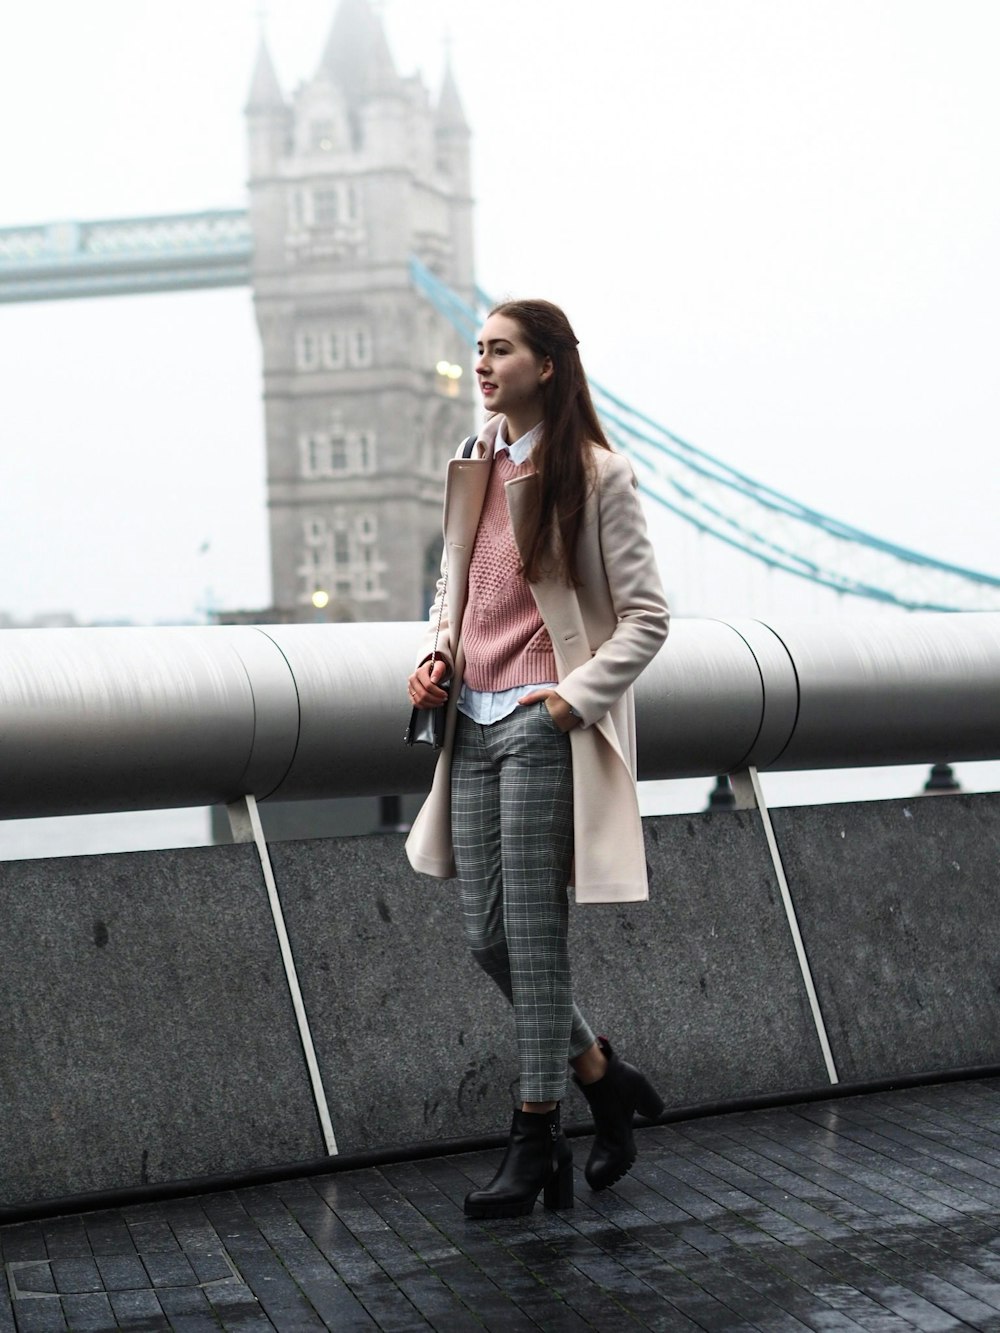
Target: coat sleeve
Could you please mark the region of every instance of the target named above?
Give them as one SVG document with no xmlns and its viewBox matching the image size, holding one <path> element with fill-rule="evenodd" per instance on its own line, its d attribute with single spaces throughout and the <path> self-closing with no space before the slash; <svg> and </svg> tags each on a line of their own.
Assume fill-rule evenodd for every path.
<svg viewBox="0 0 1000 1333">
<path fill-rule="evenodd" d="M 447 550 L 442 555 L 440 574 L 437 584 L 435 596 L 421 641 L 417 665 L 427 661 L 432 655 L 437 637 L 437 655 L 447 661 L 450 670 L 454 669 L 454 658 L 447 591 Z M 440 618 L 440 633 L 437 632 Z"/>
<path fill-rule="evenodd" d="M 436 587 L 435 597 L 428 618 L 428 623 L 421 640 L 417 666 L 431 658 L 437 636 L 437 654 L 447 660 L 450 670 L 454 670 L 454 653 L 447 595 L 447 545 L 444 546 L 439 577 Z M 453 457 L 457 458 L 467 457 L 466 447 L 469 442 L 466 438 L 459 447 Z M 440 616 L 440 635 L 437 634 Z"/>
<path fill-rule="evenodd" d="M 669 612 L 639 498 L 636 480 L 628 460 L 618 454 L 605 455 L 598 475 L 596 499 L 600 558 L 616 623 L 609 637 L 595 647 L 589 661 L 569 672 L 559 683 L 559 693 L 582 716 L 584 726 L 590 726 L 607 713 L 653 658 L 665 640 L 669 629 Z"/>
</svg>

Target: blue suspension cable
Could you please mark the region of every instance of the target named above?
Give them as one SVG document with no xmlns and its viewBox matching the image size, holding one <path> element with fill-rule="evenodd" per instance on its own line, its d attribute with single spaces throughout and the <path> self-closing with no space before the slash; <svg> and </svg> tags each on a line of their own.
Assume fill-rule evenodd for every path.
<svg viewBox="0 0 1000 1333">
<path fill-rule="evenodd" d="M 668 475 L 660 473 L 645 451 L 673 460 L 708 483 L 721 486 L 769 512 L 807 526 L 844 543 L 868 549 L 919 569 L 946 574 L 983 587 L 1000 588 L 1000 578 L 930 557 L 885 540 L 826 515 L 755 479 L 682 439 L 591 379 L 602 417 L 617 444 L 650 471 L 662 485 L 665 481 L 690 505 L 696 505 L 714 521 L 706 523 L 647 484 L 639 482 L 641 491 L 689 524 L 770 567 L 783 570 L 835 590 L 912 609 L 950 610 L 954 607 L 904 599 L 886 589 L 826 569 L 744 525 Z M 476 309 L 465 302 L 415 256 L 409 263 L 414 284 L 473 348 L 482 310 L 493 304 L 482 288 L 475 287 Z M 713 526 L 721 523 L 740 535 L 739 539 Z"/>
</svg>

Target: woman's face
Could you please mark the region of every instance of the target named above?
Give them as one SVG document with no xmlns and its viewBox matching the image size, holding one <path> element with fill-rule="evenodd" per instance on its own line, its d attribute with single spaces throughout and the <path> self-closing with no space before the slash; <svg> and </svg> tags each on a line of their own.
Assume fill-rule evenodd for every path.
<svg viewBox="0 0 1000 1333">
<path fill-rule="evenodd" d="M 539 358 L 526 342 L 520 326 L 516 321 L 496 312 L 488 317 L 479 335 L 476 372 L 484 404 L 490 412 L 501 412 L 522 424 L 527 420 L 526 430 L 543 417 L 543 386 L 552 375 L 552 363 L 548 357 Z"/>
</svg>

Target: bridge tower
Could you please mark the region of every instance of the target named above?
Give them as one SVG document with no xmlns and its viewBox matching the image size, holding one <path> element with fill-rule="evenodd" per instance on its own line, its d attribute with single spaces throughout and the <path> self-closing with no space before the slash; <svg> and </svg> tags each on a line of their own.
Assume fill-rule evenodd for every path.
<svg viewBox="0 0 1000 1333">
<path fill-rule="evenodd" d="M 469 300 L 474 287 L 469 131 L 450 67 L 435 102 L 419 77 L 398 74 L 379 18 L 368 0 L 341 0 L 317 71 L 288 101 L 281 90 L 263 35 L 247 102 L 250 216 L 254 245 L 252 287 L 262 345 L 269 512 L 274 613 L 284 620 L 315 620 L 316 593 L 329 595 L 323 618 L 355 621 L 419 619 L 426 613 L 440 554 L 440 501 L 444 464 L 475 423 L 469 360 L 458 333 L 415 292 L 407 267 L 413 253 Z"/>
</svg>

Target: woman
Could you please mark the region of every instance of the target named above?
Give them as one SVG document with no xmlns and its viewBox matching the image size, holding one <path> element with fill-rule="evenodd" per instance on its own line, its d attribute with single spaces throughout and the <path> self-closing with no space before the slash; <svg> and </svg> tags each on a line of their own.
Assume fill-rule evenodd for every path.
<svg viewBox="0 0 1000 1333">
<path fill-rule="evenodd" d="M 594 1115 L 596 1134 L 585 1177 L 595 1190 L 618 1181 L 634 1162 L 633 1114 L 659 1115 L 664 1104 L 644 1076 L 595 1036 L 571 1000 L 567 886 L 572 877 L 578 902 L 629 902 L 649 896 L 636 790 L 632 683 L 666 639 L 669 618 L 629 463 L 610 449 L 593 406 L 572 329 L 558 306 L 528 299 L 495 306 L 481 330 L 476 375 L 489 417 L 472 454 L 449 463 L 444 508 L 445 552 L 424 655 L 408 682 L 411 701 L 420 708 L 447 707 L 445 738 L 431 792 L 407 839 L 407 855 L 416 871 L 460 880 L 465 931 L 475 959 L 513 1004 L 520 1066 L 520 1096 L 504 1160 L 493 1182 L 464 1201 L 467 1216 L 512 1216 L 530 1212 L 540 1191 L 548 1208 L 572 1206 L 572 1154 L 559 1125 L 567 1059 Z"/>
</svg>

